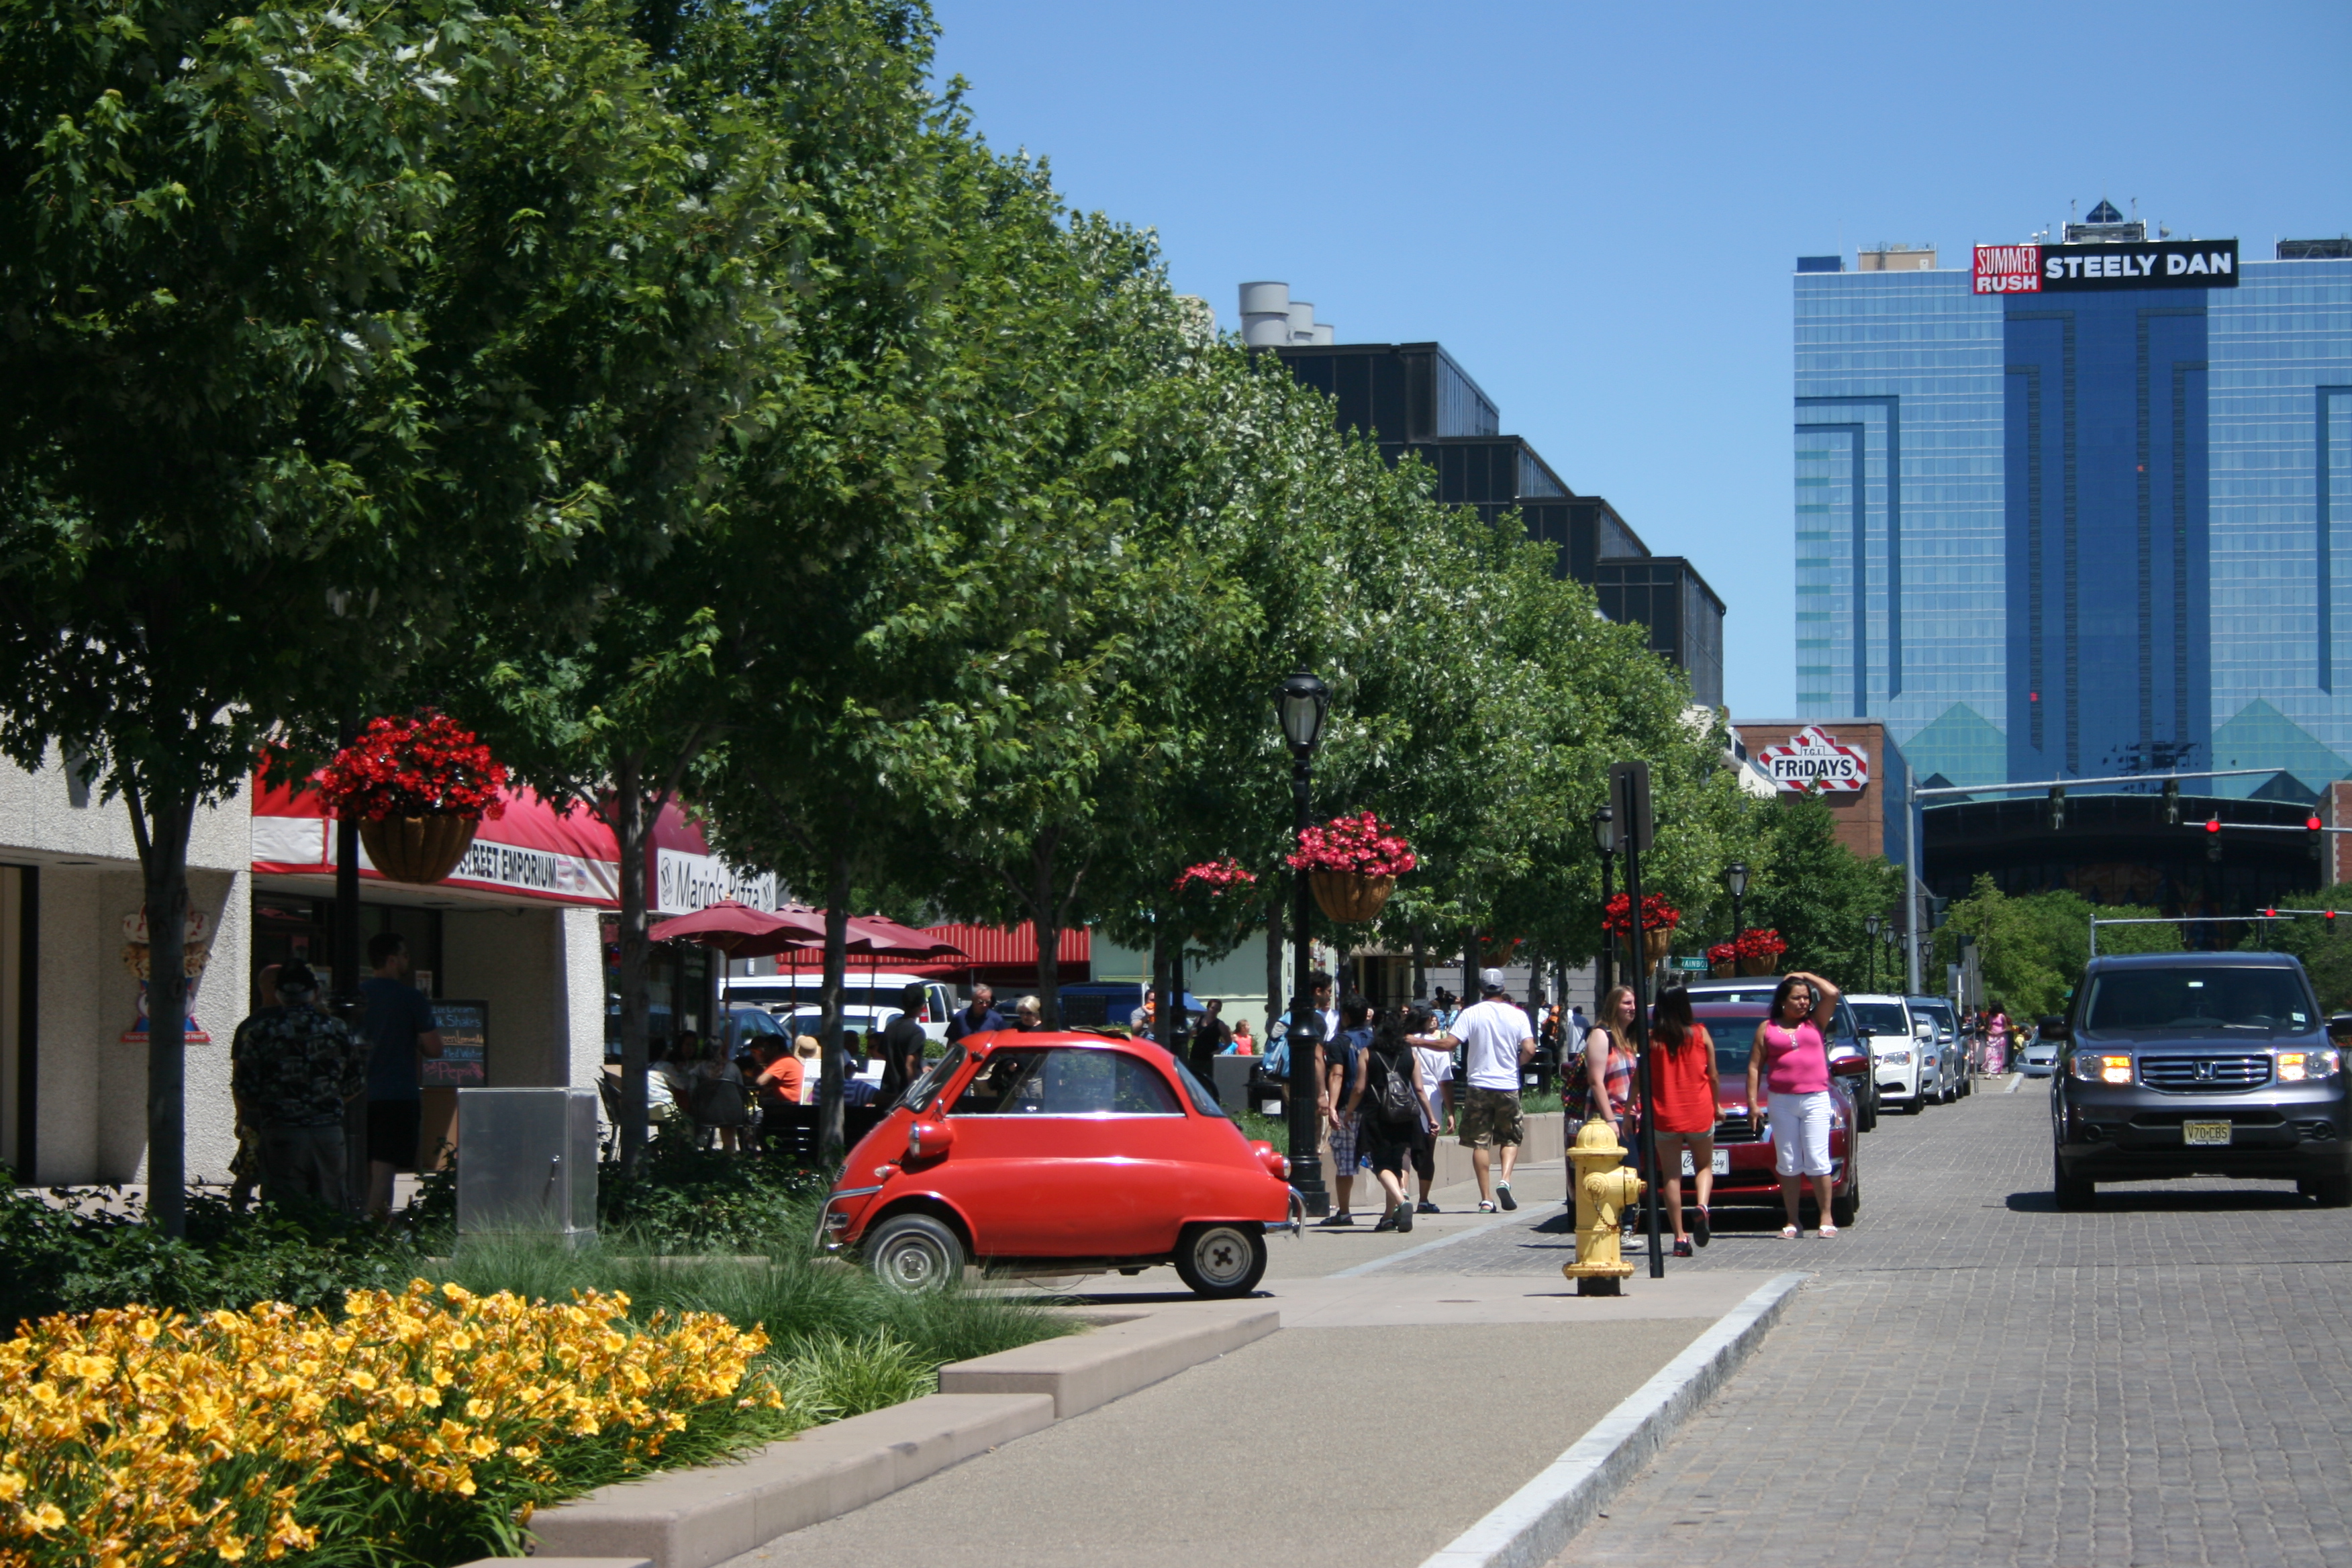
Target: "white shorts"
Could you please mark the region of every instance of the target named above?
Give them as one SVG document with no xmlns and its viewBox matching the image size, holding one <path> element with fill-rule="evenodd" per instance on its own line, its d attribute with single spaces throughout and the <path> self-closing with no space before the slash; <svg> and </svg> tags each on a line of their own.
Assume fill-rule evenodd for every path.
<svg viewBox="0 0 2352 1568">
<path fill-rule="evenodd" d="M 1776 1152 L 1776 1167 L 1780 1175 L 1831 1175 L 1830 1136 L 1832 1118 L 1831 1092 L 1822 1091 L 1807 1094 L 1770 1093 L 1768 1098 L 1772 1139 Z"/>
</svg>

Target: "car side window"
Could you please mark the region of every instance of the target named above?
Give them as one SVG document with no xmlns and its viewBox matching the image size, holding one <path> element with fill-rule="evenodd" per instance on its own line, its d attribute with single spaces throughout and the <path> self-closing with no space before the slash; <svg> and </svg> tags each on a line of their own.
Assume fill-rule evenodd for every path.
<svg viewBox="0 0 2352 1568">
<path fill-rule="evenodd" d="M 1042 1112 L 1065 1115 L 1103 1114 L 1181 1115 L 1181 1109 L 1164 1078 L 1140 1060 L 1121 1051 L 1082 1048 L 1045 1049 L 1037 1075 Z"/>
<path fill-rule="evenodd" d="M 992 1051 L 948 1108 L 950 1116 L 1036 1114 L 1044 1108 L 1038 1100 L 1036 1067 L 1047 1052 L 1034 1049 Z"/>
</svg>

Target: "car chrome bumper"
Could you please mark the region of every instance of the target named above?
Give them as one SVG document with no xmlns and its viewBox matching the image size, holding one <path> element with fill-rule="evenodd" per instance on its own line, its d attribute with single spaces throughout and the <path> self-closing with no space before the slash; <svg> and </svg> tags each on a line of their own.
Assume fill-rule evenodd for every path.
<svg viewBox="0 0 2352 1568">
<path fill-rule="evenodd" d="M 1285 1224 L 1290 1228 L 1295 1239 L 1303 1237 L 1306 1202 L 1296 1186 L 1287 1187 L 1287 1208 L 1288 1217 Z"/>
<path fill-rule="evenodd" d="M 848 1199 L 870 1196 L 883 1190 L 880 1184 L 857 1188 L 839 1189 L 829 1194 L 816 1216 L 812 1251 L 819 1255 L 838 1252 L 843 1245 L 840 1241 L 829 1238 L 827 1226 L 830 1215 L 837 1203 Z"/>
</svg>

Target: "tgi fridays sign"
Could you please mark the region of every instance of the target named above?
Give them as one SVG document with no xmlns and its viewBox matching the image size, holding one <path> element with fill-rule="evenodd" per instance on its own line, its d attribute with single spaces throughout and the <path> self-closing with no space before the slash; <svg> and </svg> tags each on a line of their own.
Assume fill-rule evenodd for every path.
<svg viewBox="0 0 2352 1568">
<path fill-rule="evenodd" d="M 1979 246 L 1974 248 L 1974 291 L 1978 295 L 2175 288 L 2236 288 L 2239 242 L 2231 240 L 2131 242 L 2111 244 Z"/>
<path fill-rule="evenodd" d="M 1765 747 L 1759 753 L 1756 763 L 1784 791 L 1859 792 L 1869 782 L 1869 762 L 1864 750 L 1843 743 L 1816 726 L 1808 726 L 1781 744 Z"/>
</svg>

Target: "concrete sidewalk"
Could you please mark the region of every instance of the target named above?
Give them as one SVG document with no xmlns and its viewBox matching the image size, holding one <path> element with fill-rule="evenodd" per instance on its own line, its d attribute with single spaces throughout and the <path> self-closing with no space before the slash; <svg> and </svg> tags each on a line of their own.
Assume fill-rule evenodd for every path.
<svg viewBox="0 0 2352 1568">
<path fill-rule="evenodd" d="M 1284 1331 L 971 1460 L 853 1512 L 771 1542 L 726 1568 L 859 1567 L 916 1561 L 949 1568 L 1213 1568 L 1273 1562 L 1345 1568 L 1413 1568 L 1505 1501 L 1769 1276 L 1747 1270 L 1687 1271 L 1656 1283 L 1636 1277 L 1621 1298 L 1579 1298 L 1559 1272 L 1446 1273 L 1446 1255 L 1482 1256 L 1511 1231 L 1526 1234 L 1540 1264 L 1564 1237 L 1561 1165 L 1556 1161 L 1519 1172 L 1516 1214 L 1476 1214 L 1475 1187 L 1439 1191 L 1444 1215 L 1423 1217 L 1410 1236 L 1371 1235 L 1368 1226 L 1279 1238 L 1255 1304 L 1279 1307 Z M 1075 1287 L 1082 1300 L 1112 1305 L 1192 1299 L 1160 1273 L 1091 1278 Z"/>
</svg>

